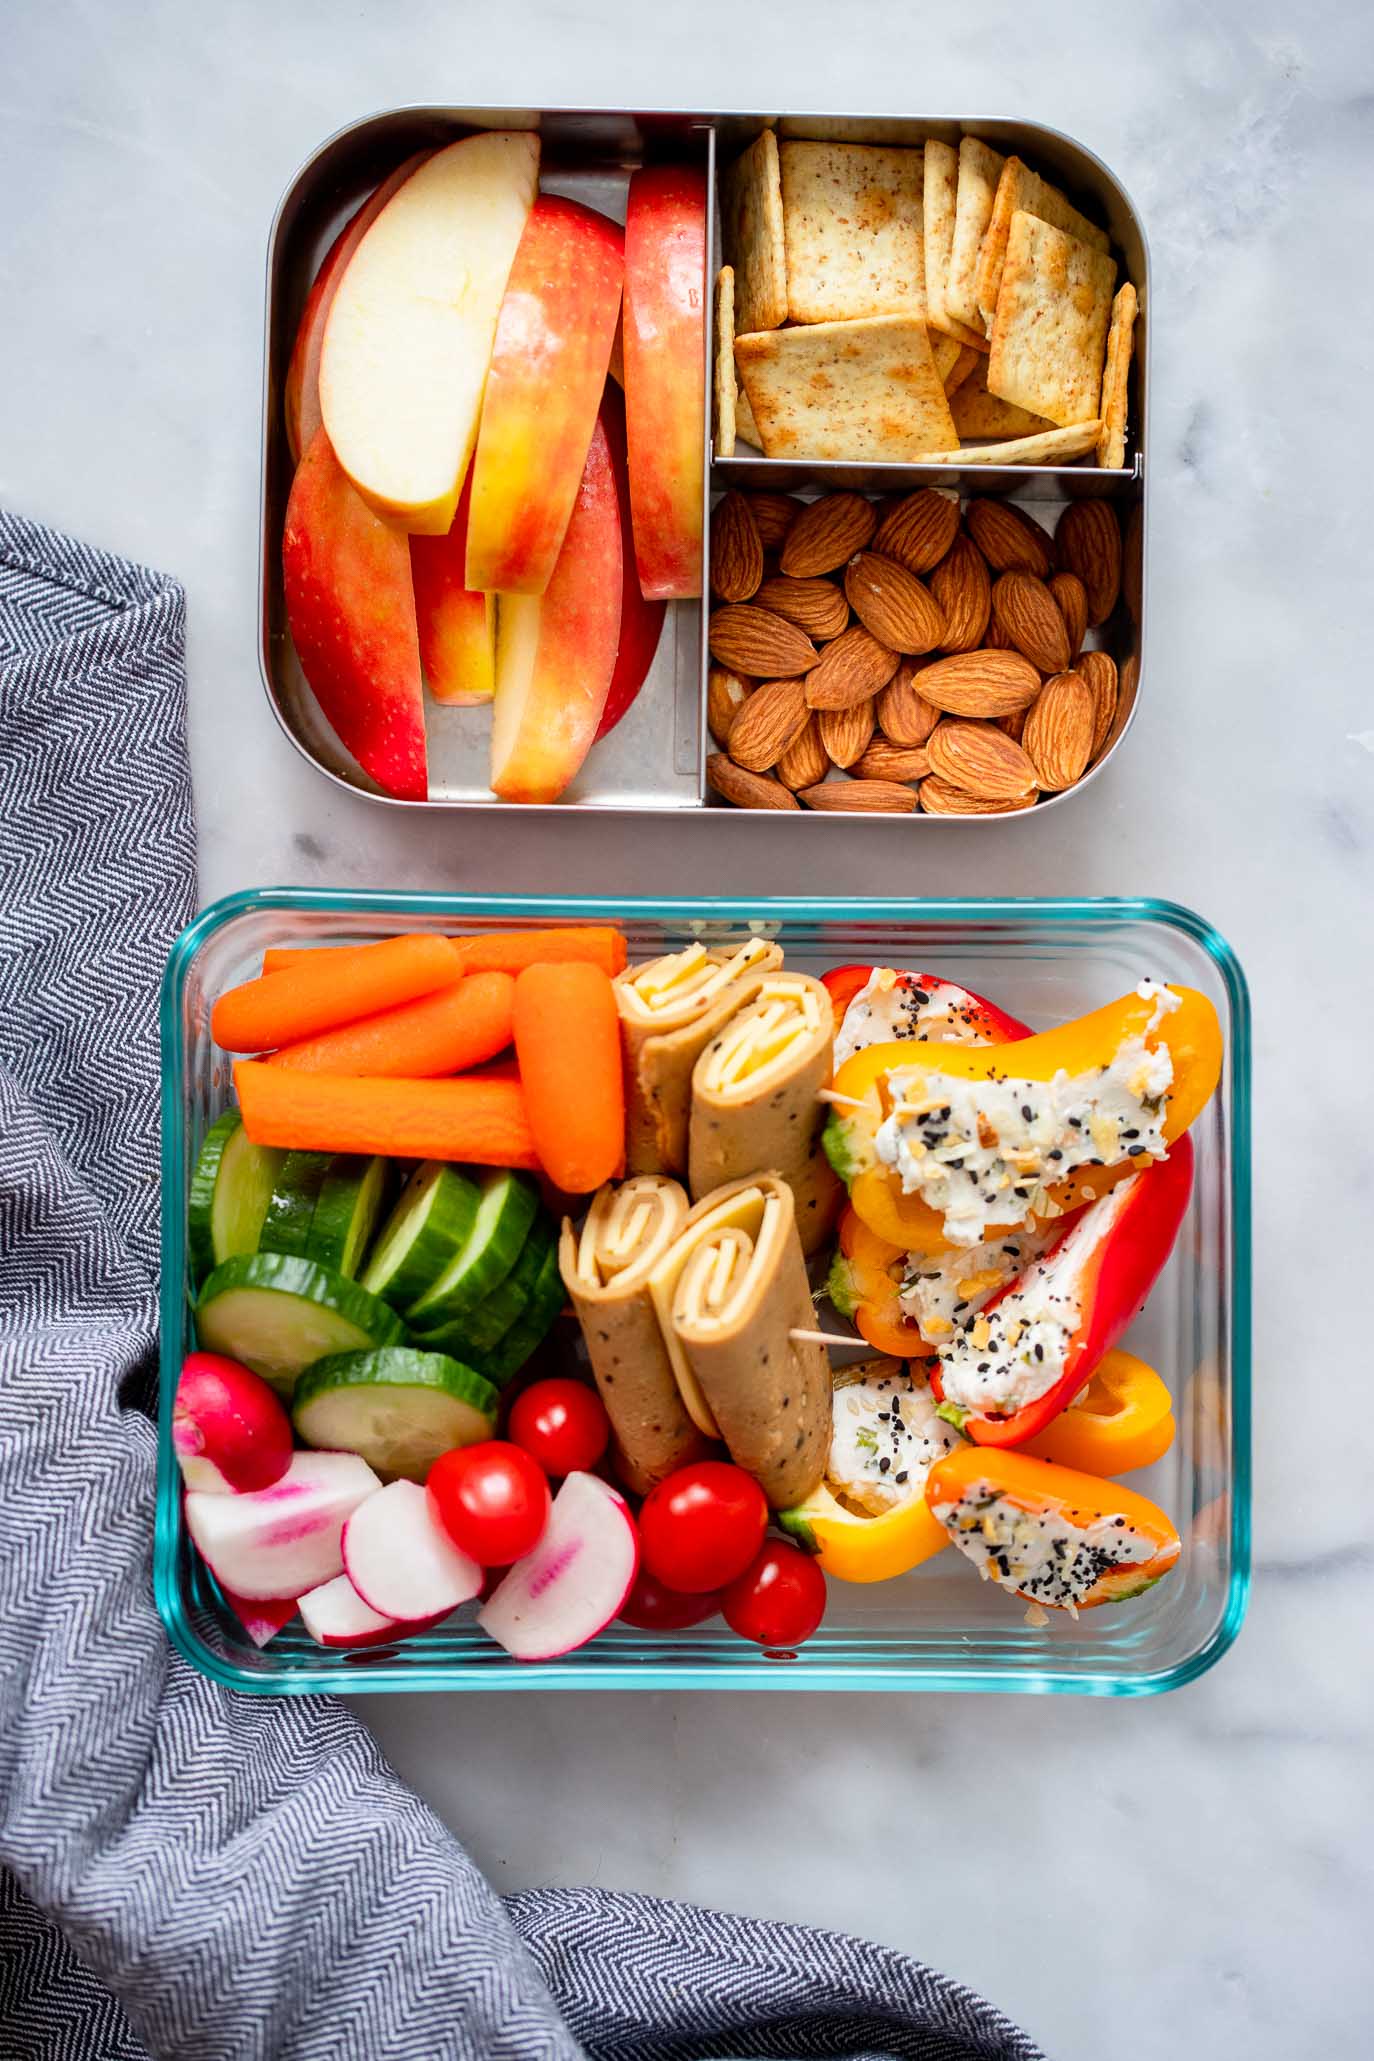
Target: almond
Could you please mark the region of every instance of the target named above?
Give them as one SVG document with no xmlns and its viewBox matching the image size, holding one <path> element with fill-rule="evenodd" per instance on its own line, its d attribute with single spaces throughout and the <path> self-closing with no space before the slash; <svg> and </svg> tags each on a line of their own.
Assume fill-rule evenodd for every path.
<svg viewBox="0 0 1374 2061">
<path fill-rule="evenodd" d="M 965 521 L 970 534 L 990 566 L 998 572 L 1016 570 L 1030 572 L 1043 579 L 1049 576 L 1054 564 L 1052 540 L 1046 531 L 1019 508 L 1007 502 L 990 498 L 974 498 L 965 507 Z"/>
<path fill-rule="evenodd" d="M 710 584 L 713 592 L 728 604 L 745 601 L 756 592 L 764 575 L 763 548 L 752 510 L 742 493 L 732 491 L 726 493 L 710 515 Z"/>
<path fill-rule="evenodd" d="M 997 726 L 1006 735 L 1019 743 L 1023 734 L 1027 711 L 1023 709 L 1006 716 L 995 719 Z"/>
<path fill-rule="evenodd" d="M 916 792 L 914 788 L 885 780 L 848 779 L 821 784 L 803 791 L 801 798 L 810 808 L 821 811 L 854 811 L 872 813 L 913 813 L 916 807 Z"/>
<path fill-rule="evenodd" d="M 994 800 L 973 796 L 935 775 L 921 782 L 918 792 L 921 806 L 925 813 L 948 816 L 983 815 L 1020 811 L 1032 807 L 1039 797 L 1033 788 L 1012 800 Z"/>
<path fill-rule="evenodd" d="M 723 666 L 752 678 L 771 678 L 800 675 L 815 665 L 818 654 L 810 639 L 794 624 L 771 611 L 747 603 L 723 606 L 711 614 L 707 638 L 711 655 Z"/>
<path fill-rule="evenodd" d="M 749 494 L 747 498 L 764 551 L 775 551 L 780 547 L 792 524 L 804 504 L 789 496 L 779 493 L 763 491 Z"/>
<path fill-rule="evenodd" d="M 943 613 L 921 581 L 905 567 L 874 552 L 860 551 L 849 561 L 844 574 L 844 592 L 860 621 L 887 649 L 916 656 L 937 649 L 942 643 L 945 626 Z"/>
<path fill-rule="evenodd" d="M 769 771 L 806 726 L 809 716 L 803 682 L 799 679 L 776 679 L 761 685 L 741 708 L 730 729 L 729 756 L 744 769 L 755 772 Z"/>
<path fill-rule="evenodd" d="M 928 702 L 945 712 L 961 716 L 994 717 L 1010 714 L 1029 705 L 1041 691 L 1041 677 L 1035 667 L 1019 653 L 984 649 L 970 653 L 948 657 L 924 668 L 919 677 L 921 693 Z"/>
<path fill-rule="evenodd" d="M 1013 571 L 1002 574 L 993 587 L 993 618 L 1010 639 L 1012 646 L 1031 660 L 1042 673 L 1051 674 L 1066 670 L 1070 663 L 1069 634 L 1063 617 L 1047 584 L 1031 574 Z"/>
<path fill-rule="evenodd" d="M 894 560 L 914 574 L 927 574 L 946 556 L 959 530 L 959 498 L 932 488 L 924 488 L 890 506 L 882 518 L 873 541 L 873 549 L 881 555 Z"/>
<path fill-rule="evenodd" d="M 780 562 L 783 573 L 798 577 L 814 576 L 835 570 L 869 542 L 877 525 L 877 511 L 864 496 L 851 492 L 837 492 L 826 495 L 804 507 L 791 524 L 783 543 Z"/>
<path fill-rule="evenodd" d="M 1076 669 L 1088 684 L 1093 696 L 1094 722 L 1089 763 L 1095 762 L 1101 753 L 1113 724 L 1118 704 L 1118 670 L 1114 659 L 1104 651 L 1092 650 L 1081 655 Z"/>
<path fill-rule="evenodd" d="M 1132 713 L 1137 692 L 1140 660 L 1137 653 L 1133 653 L 1126 657 L 1121 667 L 1116 709 L 1110 729 L 1098 757 L 1105 757 L 1112 749 L 1125 728 Z"/>
<path fill-rule="evenodd" d="M 946 618 L 942 647 L 946 652 L 959 653 L 975 649 L 982 643 L 989 621 L 991 602 L 991 583 L 985 559 L 970 539 L 960 535 L 930 577 L 930 591 Z"/>
<path fill-rule="evenodd" d="M 1069 502 L 1060 517 L 1054 540 L 1061 565 L 1083 580 L 1087 596 L 1089 625 L 1095 626 L 1105 621 L 1115 607 L 1121 585 L 1123 552 L 1120 527 L 1114 508 L 1105 500 L 1078 500 Z"/>
<path fill-rule="evenodd" d="M 849 605 L 840 589 L 829 580 L 817 577 L 803 579 L 779 574 L 764 580 L 756 596 L 759 605 L 770 609 L 798 626 L 814 639 L 827 640 L 839 634 L 849 622 Z"/>
<path fill-rule="evenodd" d="M 989 621 L 983 641 L 985 648 L 1006 651 L 1013 651 L 1015 647 L 1009 631 L 1004 623 L 1000 621 L 994 613 Z"/>
<path fill-rule="evenodd" d="M 872 739 L 875 725 L 873 704 L 871 700 L 856 703 L 852 707 L 823 711 L 816 718 L 821 743 L 833 764 L 841 768 L 847 768 L 863 755 Z"/>
<path fill-rule="evenodd" d="M 1035 785 L 1035 771 L 1022 747 L 991 723 L 947 718 L 933 731 L 926 748 L 933 774 L 976 798 L 997 801 L 1015 800 Z"/>
<path fill-rule="evenodd" d="M 898 746 L 876 739 L 855 763 L 853 770 L 857 777 L 909 783 L 925 778 L 931 770 L 928 754 L 924 748 Z"/>
<path fill-rule="evenodd" d="M 725 668 L 712 666 L 709 670 L 707 692 L 707 722 L 711 735 L 723 749 L 727 746 L 731 728 L 743 704 L 755 690 L 754 683 Z"/>
<path fill-rule="evenodd" d="M 875 710 L 879 726 L 891 744 L 901 747 L 915 747 L 923 745 L 939 719 L 939 713 L 919 691 L 920 670 L 909 660 L 903 660 L 891 681 L 877 695 Z"/>
<path fill-rule="evenodd" d="M 823 780 L 830 769 L 830 759 L 820 735 L 820 718 L 813 714 L 802 731 L 782 755 L 774 769 L 778 779 L 791 791 L 813 785 Z"/>
<path fill-rule="evenodd" d="M 801 807 L 794 795 L 779 781 L 764 775 L 754 774 L 738 766 L 725 754 L 710 754 L 705 763 L 709 783 L 724 799 L 744 808 L 792 809 Z"/>
<path fill-rule="evenodd" d="M 862 625 L 854 624 L 826 646 L 821 658 L 806 675 L 806 699 L 812 708 L 822 710 L 846 708 L 872 697 L 891 679 L 899 663 L 897 654 L 884 647 Z"/>
<path fill-rule="evenodd" d="M 1048 680 L 1027 715 L 1021 746 L 1034 768 L 1040 788 L 1057 793 L 1075 784 L 1089 763 L 1092 747 L 1095 711 L 1093 690 L 1078 671 L 1065 671 Z"/>
<path fill-rule="evenodd" d="M 1078 658 L 1087 628 L 1087 595 L 1083 582 L 1077 575 L 1069 572 L 1058 572 L 1049 581 L 1049 589 L 1063 618 L 1068 637 L 1071 664 Z"/>
</svg>

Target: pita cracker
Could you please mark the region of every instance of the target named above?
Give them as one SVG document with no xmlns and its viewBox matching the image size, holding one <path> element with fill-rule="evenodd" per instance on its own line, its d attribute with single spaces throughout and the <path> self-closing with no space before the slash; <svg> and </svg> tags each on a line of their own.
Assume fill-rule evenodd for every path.
<svg viewBox="0 0 1374 2061">
<path fill-rule="evenodd" d="M 991 337 L 987 379 L 988 392 L 1066 427 L 1098 417 L 1104 355 L 1117 268 L 1114 258 L 1030 214 L 1018 211 L 1012 218 Z"/>
<path fill-rule="evenodd" d="M 725 170 L 720 179 L 723 257 L 735 274 L 736 329 L 755 331 L 779 326 L 787 317 L 787 276 L 777 138 L 773 130 L 764 130 L 741 156 Z"/>
<path fill-rule="evenodd" d="M 981 248 L 974 290 L 979 313 L 989 330 L 995 310 L 1012 218 L 1018 212 L 1026 212 L 1104 253 L 1111 247 L 1107 233 L 1078 212 L 1060 191 L 1033 172 L 1014 155 L 1005 161 L 998 183 L 991 219 Z"/>
<path fill-rule="evenodd" d="M 979 335 L 986 335 L 986 326 L 979 313 L 975 286 L 979 255 L 992 212 L 1004 159 L 1000 154 L 976 138 L 965 136 L 959 146 L 955 223 L 945 281 L 944 312 Z"/>
<path fill-rule="evenodd" d="M 716 329 L 713 362 L 713 396 L 714 402 L 713 447 L 716 457 L 728 458 L 734 455 L 737 428 L 736 377 L 734 358 L 734 272 L 731 266 L 723 266 L 718 273 L 716 289 Z"/>
<path fill-rule="evenodd" d="M 963 353 L 963 347 L 950 337 L 931 331 L 929 336 L 934 364 L 943 389 L 948 393 L 948 381 Z"/>
<path fill-rule="evenodd" d="M 928 324 L 970 348 L 986 351 L 986 337 L 956 320 L 946 309 L 945 292 L 954 233 L 957 200 L 958 154 L 954 146 L 928 138 L 924 147 L 923 206 L 925 275 Z"/>
<path fill-rule="evenodd" d="M 889 315 L 848 322 L 808 325 L 736 337 L 736 361 L 761 437 L 761 448 L 768 457 L 904 462 L 920 459 L 927 450 L 946 448 L 955 441 L 954 424 L 937 374 L 925 322 L 916 316 Z"/>
<path fill-rule="evenodd" d="M 893 314 L 925 315 L 922 153 L 918 150 L 829 142 L 787 141 L 780 147 L 782 200 L 787 266 L 788 315 L 793 322 L 818 323 Z"/>
<path fill-rule="evenodd" d="M 921 459 L 922 464 L 993 465 L 1049 465 L 1076 459 L 1094 448 L 1102 426 L 1099 419 L 1006 442 L 964 446 L 958 449 L 926 454 Z"/>
<path fill-rule="evenodd" d="M 747 393 L 737 378 L 736 387 L 736 417 L 737 439 L 749 444 L 755 449 L 761 451 L 762 445 L 758 429 L 753 416 Z"/>
<path fill-rule="evenodd" d="M 977 368 L 985 363 L 984 355 L 972 347 L 959 345 L 958 356 L 945 376 L 943 382 L 947 397 L 952 397 L 972 376 Z"/>
<path fill-rule="evenodd" d="M 980 358 L 969 376 L 951 395 L 951 411 L 961 439 L 977 438 L 1001 440 L 1039 434 L 1055 427 L 1047 418 L 1034 414 L 990 394 L 987 389 L 988 358 Z"/>
<path fill-rule="evenodd" d="M 1135 287 L 1128 281 L 1121 287 L 1113 303 L 1102 389 L 1101 410 L 1103 426 L 1097 449 L 1098 467 L 1122 468 L 1125 464 L 1127 413 L 1127 388 L 1138 302 Z"/>
</svg>

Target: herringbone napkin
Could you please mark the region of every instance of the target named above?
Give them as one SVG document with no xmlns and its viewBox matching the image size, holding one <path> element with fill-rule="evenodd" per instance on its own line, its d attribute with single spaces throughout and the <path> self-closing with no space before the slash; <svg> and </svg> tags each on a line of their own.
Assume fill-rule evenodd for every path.
<svg viewBox="0 0 1374 2061">
<path fill-rule="evenodd" d="M 170 1651 L 150 1598 L 154 1431 L 135 1406 L 154 1366 L 158 1220 L 156 991 L 167 947 L 194 907 L 194 829 L 184 738 L 183 594 L 173 582 L 0 512 L 0 1759 L 0 1986 L 0 2051 L 8 2061 L 53 2057 L 435 2061 L 448 2057 L 815 2055 L 1035 2058 L 1035 2047 L 978 1999 L 908 1959 L 849 1939 L 585 1889 L 498 1898 L 444 1827 L 394 1776 L 349 1711 L 329 1701 L 239 1699 L 202 1680 Z"/>
</svg>

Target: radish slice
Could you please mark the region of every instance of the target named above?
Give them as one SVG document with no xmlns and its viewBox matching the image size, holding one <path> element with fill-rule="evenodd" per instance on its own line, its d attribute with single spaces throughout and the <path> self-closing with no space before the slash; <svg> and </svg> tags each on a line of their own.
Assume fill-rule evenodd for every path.
<svg viewBox="0 0 1374 2061">
<path fill-rule="evenodd" d="M 342 1574 L 301 1596 L 299 1606 L 305 1628 L 314 1641 L 324 1647 L 352 1647 L 376 1645 L 396 1638 L 402 1629 L 396 1620 L 374 1611 L 361 1598 L 346 1574 Z"/>
<path fill-rule="evenodd" d="M 613 1488 L 592 1474 L 576 1472 L 568 1476 L 555 1497 L 546 1531 L 534 1550 L 511 1568 L 479 1613 L 478 1623 L 515 1658 L 522 1660 L 550 1660 L 584 1645 L 616 1617 L 625 1603 L 637 1573 L 639 1554 L 637 1531 L 627 1503 Z"/>
<path fill-rule="evenodd" d="M 256 1600 L 243 1597 L 222 1588 L 224 1599 L 254 1645 L 259 1648 L 265 1647 L 281 1628 L 295 1616 L 297 1607 L 295 1599 Z"/>
<path fill-rule="evenodd" d="M 210 1493 L 252 1492 L 272 1485 L 284 1475 L 291 1461 L 293 1438 L 291 1423 L 278 1397 L 263 1379 L 232 1359 L 208 1352 L 192 1352 L 185 1361 L 178 1383 L 173 1409 L 172 1440 L 187 1489 Z"/>
<path fill-rule="evenodd" d="M 247 1600 L 294 1599 L 343 1571 L 342 1530 L 351 1513 L 380 1486 L 371 1468 L 354 1454 L 297 1451 L 281 1479 L 269 1487 L 242 1495 L 192 1490 L 184 1499 L 189 1534 L 223 1588 Z"/>
<path fill-rule="evenodd" d="M 351 1515 L 343 1533 L 343 1559 L 346 1572 L 362 1600 L 375 1611 L 415 1629 L 419 1622 L 442 1616 L 478 1594 L 484 1577 L 478 1564 L 456 1548 L 430 1514 L 424 1489 L 412 1481 L 396 1480 L 367 1498 Z"/>
</svg>

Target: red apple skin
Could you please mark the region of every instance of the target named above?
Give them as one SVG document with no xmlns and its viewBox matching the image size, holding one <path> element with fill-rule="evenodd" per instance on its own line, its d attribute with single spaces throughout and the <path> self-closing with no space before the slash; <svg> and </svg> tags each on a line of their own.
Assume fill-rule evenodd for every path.
<svg viewBox="0 0 1374 2061">
<path fill-rule="evenodd" d="M 289 629 L 306 679 L 343 745 L 388 794 L 411 801 L 427 798 L 427 770 L 420 654 L 407 538 L 381 521 L 360 498 L 338 464 L 326 431 L 320 428 L 297 469 L 288 504 L 283 539 L 284 591 Z"/>
<path fill-rule="evenodd" d="M 619 316 L 623 275 L 623 233 L 617 224 L 572 200 L 541 194 L 527 219 L 499 314 L 472 469 L 466 582 L 470 590 L 543 594 L 549 584 L 581 481 Z"/>
<path fill-rule="evenodd" d="M 623 549 L 619 501 L 606 433 L 599 421 L 594 428 L 577 497 L 554 572 L 544 596 L 504 596 L 498 603 L 497 695 L 493 734 L 493 792 L 510 801 L 546 803 L 557 799 L 578 772 L 594 739 L 614 670 L 619 641 Z M 529 674 L 511 662 L 527 634 L 537 638 Z"/>
<path fill-rule="evenodd" d="M 467 589 L 464 572 L 467 546 L 471 477 L 469 473 L 448 535 L 435 537 L 412 535 L 409 541 L 421 660 L 429 692 L 438 703 L 465 706 L 491 702 L 495 688 L 494 614 L 493 596 Z"/>
<path fill-rule="evenodd" d="M 702 482 L 705 385 L 705 180 L 701 172 L 686 167 L 654 166 L 634 172 L 629 183 L 626 218 L 623 347 L 629 470 L 636 561 L 643 594 L 648 599 L 692 598 L 702 593 Z"/>
<path fill-rule="evenodd" d="M 620 721 L 638 695 L 658 648 L 667 602 L 644 599 L 632 551 L 626 548 L 621 559 L 623 567 L 619 647 L 606 702 L 594 741 L 599 741 Z M 620 505 L 622 537 L 630 540 L 632 531 L 623 397 L 618 387 L 608 381 L 603 398 L 600 418 L 607 437 Z"/>
<path fill-rule="evenodd" d="M 287 440 L 293 462 L 297 463 L 322 423 L 319 395 L 319 368 L 328 311 L 351 254 L 383 207 L 429 153 L 419 153 L 405 161 L 375 190 L 339 232 L 321 264 L 307 298 L 297 331 L 282 393 Z"/>
</svg>

